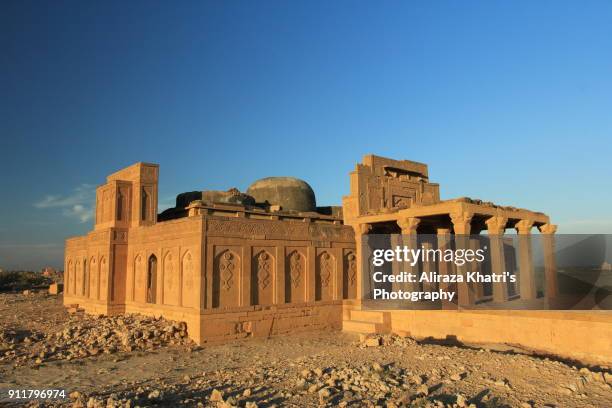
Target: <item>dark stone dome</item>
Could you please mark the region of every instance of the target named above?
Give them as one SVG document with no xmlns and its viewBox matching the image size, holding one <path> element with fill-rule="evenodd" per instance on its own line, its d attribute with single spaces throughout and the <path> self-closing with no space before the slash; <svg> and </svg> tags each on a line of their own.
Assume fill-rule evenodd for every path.
<svg viewBox="0 0 612 408">
<path fill-rule="evenodd" d="M 304 181 L 293 177 L 268 177 L 256 181 L 248 187 L 247 194 L 253 197 L 257 203 L 262 203 L 267 202 L 272 205 L 280 205 L 282 210 L 305 212 L 316 212 L 316 201 L 314 192 L 310 185 Z"/>
</svg>

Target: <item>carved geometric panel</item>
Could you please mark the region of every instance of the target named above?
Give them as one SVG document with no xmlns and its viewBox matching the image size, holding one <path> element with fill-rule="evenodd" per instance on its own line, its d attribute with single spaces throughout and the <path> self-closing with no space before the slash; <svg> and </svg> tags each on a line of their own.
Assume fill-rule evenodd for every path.
<svg viewBox="0 0 612 408">
<path fill-rule="evenodd" d="M 274 303 L 273 298 L 274 281 L 275 277 L 275 259 L 267 250 L 258 251 L 253 258 L 251 273 L 251 304 L 256 305 L 268 305 Z"/>
<path fill-rule="evenodd" d="M 144 258 L 142 254 L 138 254 L 135 259 L 134 264 L 134 281 L 133 300 L 139 302 L 146 302 L 146 270 Z"/>
<path fill-rule="evenodd" d="M 77 266 L 79 262 L 77 257 L 72 265 L 71 282 L 71 291 L 72 295 L 77 295 L 77 289 L 76 291 L 77 285 L 77 271 L 78 267 Z"/>
<path fill-rule="evenodd" d="M 181 264 L 182 279 L 181 280 L 181 298 L 182 306 L 187 307 L 196 307 L 196 295 L 198 292 L 194 286 L 195 284 L 194 270 L 193 261 L 191 253 L 188 250 L 183 256 Z"/>
<path fill-rule="evenodd" d="M 79 296 L 83 296 L 83 286 L 84 282 L 83 269 L 83 263 L 81 260 L 77 259 L 75 262 L 76 272 L 75 287 L 75 291 L 74 293 Z"/>
<path fill-rule="evenodd" d="M 280 221 L 262 220 L 233 220 L 230 218 L 216 218 L 210 217 L 207 222 L 207 232 L 211 235 L 222 235 L 226 236 L 233 235 L 248 238 L 255 236 L 271 236 L 279 238 L 295 239 L 297 237 L 304 238 L 308 238 L 308 224 L 302 223 L 289 223 Z"/>
<path fill-rule="evenodd" d="M 73 264 L 72 260 L 69 259 L 67 265 L 65 276 L 65 288 L 66 294 L 73 294 L 72 288 L 72 284 L 74 279 L 73 268 Z"/>
<path fill-rule="evenodd" d="M 293 250 L 287 257 L 285 264 L 286 268 L 285 275 L 285 303 L 299 303 L 305 301 L 306 277 L 306 257 L 298 250 Z"/>
<path fill-rule="evenodd" d="M 97 295 L 97 291 L 98 283 L 97 281 L 98 277 L 97 269 L 98 267 L 97 262 L 95 257 L 91 257 L 89 264 L 89 272 L 88 276 L 89 278 L 88 291 L 88 295 L 90 299 L 95 299 Z"/>
<path fill-rule="evenodd" d="M 391 203 L 392 208 L 410 208 L 413 198 L 411 197 L 397 195 L 393 195 L 392 200 L 392 205 Z"/>
<path fill-rule="evenodd" d="M 176 266 L 176 258 L 170 251 L 165 254 L 163 265 L 163 303 L 167 305 L 171 305 L 175 306 L 178 305 L 179 297 L 179 282 L 178 269 Z"/>
<path fill-rule="evenodd" d="M 356 254 L 352 251 L 349 251 L 344 255 L 343 270 L 343 299 L 354 299 L 356 296 L 357 264 Z"/>
<path fill-rule="evenodd" d="M 99 280 L 100 284 L 99 285 L 99 300 L 107 300 L 108 296 L 107 297 L 108 289 L 108 263 L 106 258 L 102 257 L 99 264 Z"/>
<path fill-rule="evenodd" d="M 83 259 L 83 277 L 81 291 L 81 295 L 85 297 L 88 297 L 89 285 L 89 275 L 88 264 L 87 259 Z"/>
<path fill-rule="evenodd" d="M 237 253 L 229 249 L 219 249 L 219 253 L 215 258 L 213 270 L 213 278 L 212 299 L 213 307 L 228 307 L 239 306 L 240 302 L 239 296 L 240 294 L 239 286 L 241 283 L 240 275 L 242 270 L 241 265 L 240 258 Z"/>
<path fill-rule="evenodd" d="M 325 251 L 318 255 L 315 282 L 315 300 L 329 300 L 333 298 L 332 294 L 335 269 L 335 258 L 331 254 Z"/>
</svg>

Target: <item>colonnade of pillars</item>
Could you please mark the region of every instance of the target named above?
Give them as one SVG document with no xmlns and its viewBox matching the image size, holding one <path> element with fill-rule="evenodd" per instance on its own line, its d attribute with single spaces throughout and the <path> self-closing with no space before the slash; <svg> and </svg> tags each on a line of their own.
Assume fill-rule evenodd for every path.
<svg viewBox="0 0 612 408">
<path fill-rule="evenodd" d="M 529 300 L 536 299 L 537 295 L 531 239 L 531 232 L 535 221 L 524 219 L 515 223 L 513 227 L 518 232 L 519 266 L 519 276 L 517 287 L 521 299 Z M 509 218 L 499 215 L 488 218 L 485 222 L 489 238 L 489 254 L 492 274 L 502 274 L 506 271 L 506 264 L 503 235 L 507 228 Z M 542 235 L 544 257 L 545 295 L 550 298 L 557 297 L 558 293 L 555 258 L 554 254 L 555 248 L 554 235 L 558 226 L 551 224 L 544 224 L 537 227 Z M 478 249 L 479 240 L 470 237 L 470 233 L 476 235 L 482 231 L 471 231 L 473 214 L 465 212 L 450 214 L 455 241 L 455 249 Z M 421 221 L 418 217 L 406 217 L 396 221 L 402 232 L 402 238 L 394 237 L 399 242 L 392 242 L 393 247 L 400 244 L 417 249 L 417 229 Z M 465 278 L 463 283 L 457 283 L 457 301 L 460 306 L 474 305 L 477 296 L 483 294 L 471 289 Z M 440 262 L 437 271 L 440 275 L 455 273 L 465 275 L 469 271 L 475 270 L 476 265 L 468 263 L 456 266 L 447 262 Z M 492 287 L 492 299 L 495 303 L 508 301 L 509 296 L 507 282 L 493 282 Z M 372 230 L 372 224 L 359 224 L 354 226 L 357 246 L 357 259 L 362 260 L 362 238 Z M 443 250 L 451 247 L 451 228 L 437 228 L 436 235 L 438 248 Z M 408 263 L 394 266 L 404 272 L 418 272 L 418 265 L 412 266 Z M 357 284 L 357 295 L 363 296 L 364 283 L 362 279 L 363 273 L 359 269 Z M 440 289 L 447 290 L 449 284 L 440 283 Z M 431 247 L 432 243 L 422 242 L 423 247 Z M 482 284 L 477 287 L 482 289 Z"/>
</svg>

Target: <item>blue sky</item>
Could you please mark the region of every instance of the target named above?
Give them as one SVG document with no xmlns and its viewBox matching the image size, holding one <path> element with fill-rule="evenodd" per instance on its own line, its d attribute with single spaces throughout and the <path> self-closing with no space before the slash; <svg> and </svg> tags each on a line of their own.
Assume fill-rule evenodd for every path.
<svg viewBox="0 0 612 408">
<path fill-rule="evenodd" d="M 38 268 L 46 264 L 61 266 L 64 239 L 90 230 L 93 190 L 109 173 L 138 161 L 160 163 L 160 202 L 169 204 L 182 190 L 245 188 L 256 178 L 274 175 L 296 175 L 313 185 L 320 205 L 339 204 L 348 190 L 348 174 L 365 153 L 429 163 L 431 180 L 440 183 L 442 198 L 467 196 L 546 212 L 567 233 L 612 233 L 612 188 L 612 3 L 593 1 L 484 2 L 244 1 L 208 2 L 0 1 L 0 147 L 2 167 L 0 174 L 0 268 Z"/>
</svg>

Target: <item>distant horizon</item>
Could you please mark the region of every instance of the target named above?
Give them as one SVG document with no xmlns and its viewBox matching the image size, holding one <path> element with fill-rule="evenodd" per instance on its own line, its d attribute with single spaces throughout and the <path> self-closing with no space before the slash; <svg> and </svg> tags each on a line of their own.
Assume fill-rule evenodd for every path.
<svg viewBox="0 0 612 408">
<path fill-rule="evenodd" d="M 95 188 L 108 175 L 137 161 L 160 164 L 159 210 L 173 204 L 176 195 L 184 191 L 244 189 L 255 180 L 273 175 L 298 177 L 313 186 L 319 205 L 339 205 L 349 189 L 349 173 L 366 153 L 428 164 L 431 182 L 439 183 L 442 199 L 465 196 L 546 213 L 559 228 L 558 233 L 612 233 L 612 190 L 607 187 L 612 173 L 612 54 L 610 50 L 612 2 L 474 2 L 466 5 L 448 1 L 432 3 L 295 2 L 289 7 L 282 1 L 221 3 L 208 1 L 162 2 L 53 2 L 7 1 L 0 3 L 0 40 L 5 57 L 0 69 L 3 97 L 0 104 L 4 172 L 0 172 L 0 268 L 62 266 L 64 239 L 91 231 Z"/>
</svg>

